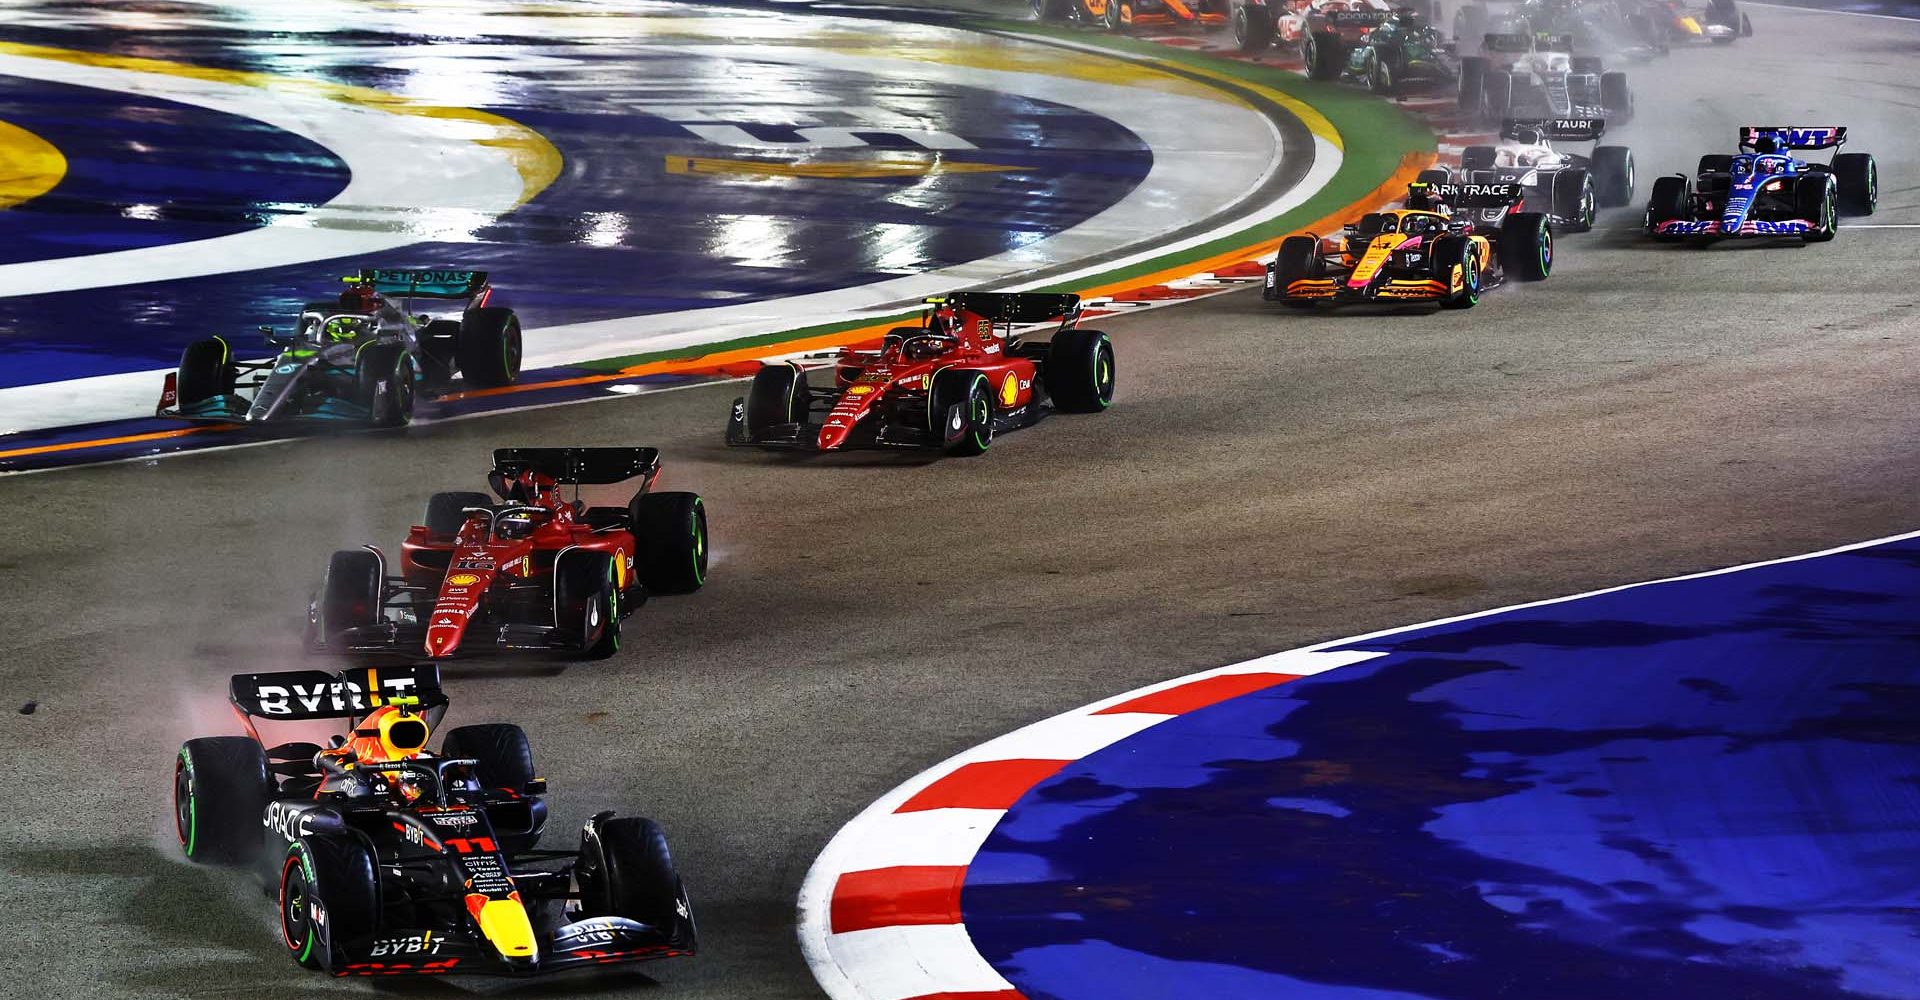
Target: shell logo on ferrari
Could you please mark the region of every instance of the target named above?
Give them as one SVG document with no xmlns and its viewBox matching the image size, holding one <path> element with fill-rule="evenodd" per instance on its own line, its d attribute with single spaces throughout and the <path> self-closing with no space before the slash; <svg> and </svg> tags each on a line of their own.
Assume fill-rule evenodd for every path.
<svg viewBox="0 0 1920 1000">
<path fill-rule="evenodd" d="M 874 391 L 872 386 L 868 385 L 861 384 L 850 387 L 848 391 L 850 395 L 858 396 L 868 394 Z"/>
<path fill-rule="evenodd" d="M 1016 375 L 1010 372 L 1004 377 L 999 394 L 1001 403 L 1005 406 L 1010 407 L 1014 405 L 1018 399 L 1019 385 Z"/>
<path fill-rule="evenodd" d="M 448 585 L 462 587 L 474 585 L 480 581 L 480 577 L 474 574 L 468 573 L 459 573 L 450 576 L 445 580 Z"/>
</svg>

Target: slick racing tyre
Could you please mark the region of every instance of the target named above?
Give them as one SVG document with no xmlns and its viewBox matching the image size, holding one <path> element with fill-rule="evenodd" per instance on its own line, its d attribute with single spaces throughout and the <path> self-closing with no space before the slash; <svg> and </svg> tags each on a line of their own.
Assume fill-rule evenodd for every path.
<svg viewBox="0 0 1920 1000">
<path fill-rule="evenodd" d="M 1606 110 L 1609 120 L 1623 123 L 1633 116 L 1633 99 L 1626 73 L 1616 71 L 1602 74 L 1600 78 L 1600 95 L 1602 107 Z"/>
<path fill-rule="evenodd" d="M 1131 11 L 1130 0 L 1108 0 L 1103 16 L 1103 23 L 1110 31 L 1122 31 L 1131 24 Z"/>
<path fill-rule="evenodd" d="M 587 660 L 605 659 L 618 651 L 620 641 L 621 605 L 614 558 L 610 553 L 587 549 L 565 550 L 557 557 L 553 569 L 556 628 L 581 635 L 580 655 Z"/>
<path fill-rule="evenodd" d="M 1311 32 L 1304 37 L 1302 54 L 1310 78 L 1319 81 L 1337 80 L 1344 72 L 1347 59 L 1345 44 L 1336 32 Z"/>
<path fill-rule="evenodd" d="M 475 775 L 485 788 L 511 790 L 527 807 L 524 813 L 514 810 L 515 814 L 524 816 L 520 830 L 510 827 L 498 810 L 490 810 L 490 819 L 504 852 L 511 856 L 536 848 L 547 817 L 545 803 L 537 797 L 526 797 L 529 785 L 537 776 L 528 740 L 520 726 L 504 723 L 459 726 L 449 732 L 442 743 L 442 758 L 476 760 Z"/>
<path fill-rule="evenodd" d="M 478 507 L 485 508 L 492 506 L 493 500 L 488 494 L 474 491 L 448 491 L 432 494 L 427 503 L 422 522 L 431 537 L 444 540 L 454 538 L 469 517 L 464 511 L 468 508 Z"/>
<path fill-rule="evenodd" d="M 1797 214 L 1816 225 L 1814 230 L 1803 234 L 1802 239 L 1808 243 L 1825 242 L 1833 239 L 1837 230 L 1837 200 L 1834 183 L 1828 176 L 1812 174 L 1798 179 L 1794 191 Z"/>
<path fill-rule="evenodd" d="M 1484 79 L 1480 115 L 1483 120 L 1497 124 L 1510 114 L 1514 102 L 1515 82 L 1513 74 L 1502 71 L 1488 71 Z"/>
<path fill-rule="evenodd" d="M 1645 223 L 1650 233 L 1661 222 L 1687 219 L 1689 215 L 1689 192 L 1686 179 L 1676 176 L 1663 176 L 1655 180 L 1650 198 Z"/>
<path fill-rule="evenodd" d="M 1488 62 L 1485 58 L 1476 56 L 1463 59 L 1461 64 L 1458 88 L 1458 107 L 1461 112 L 1472 117 L 1480 112 L 1483 99 Z"/>
<path fill-rule="evenodd" d="M 1498 250 L 1503 255 L 1502 264 L 1507 273 L 1522 281 L 1536 281 L 1544 279 L 1550 274 L 1553 257 L 1553 233 L 1548 217 L 1541 213 L 1511 213 L 1502 221 Z"/>
<path fill-rule="evenodd" d="M 1054 23 L 1065 21 L 1071 13 L 1072 7 L 1072 0 L 1031 0 L 1031 5 L 1035 18 L 1041 22 Z"/>
<path fill-rule="evenodd" d="M 959 457 L 977 456 L 987 451 L 993 439 L 993 396 L 984 372 L 950 368 L 936 372 L 929 389 L 927 430 L 947 455 Z"/>
<path fill-rule="evenodd" d="M 461 374 L 470 385 L 484 388 L 507 386 L 517 381 L 520 372 L 523 346 L 520 322 L 512 310 L 504 307 L 483 307 L 468 310 L 462 320 L 455 351 Z"/>
<path fill-rule="evenodd" d="M 368 346 L 359 356 L 357 367 L 359 401 L 368 408 L 374 425 L 384 427 L 404 426 L 410 422 L 413 414 L 418 368 L 412 355 L 401 344 Z"/>
<path fill-rule="evenodd" d="M 618 916 L 637 920 L 671 934 L 683 920 L 690 934 L 692 926 L 691 907 L 661 827 L 651 820 L 637 817 L 605 818 L 583 830 L 579 860 L 573 873 L 580 889 L 582 916 Z M 692 950 L 693 941 L 684 941 L 685 950 Z"/>
<path fill-rule="evenodd" d="M 1377 53 L 1369 60 L 1367 78 L 1370 91 L 1378 96 L 1389 96 L 1395 93 L 1396 84 L 1390 64 L 1380 59 Z"/>
<path fill-rule="evenodd" d="M 338 550 L 331 557 L 318 604 L 319 620 L 319 639 L 330 646 L 344 630 L 376 624 L 381 620 L 384 601 L 384 569 L 380 557 L 370 549 Z"/>
<path fill-rule="evenodd" d="M 1266 7 L 1255 8 L 1245 0 L 1234 0 L 1230 17 L 1233 36 L 1237 47 L 1242 53 L 1255 54 L 1263 51 L 1272 43 L 1275 31 L 1272 15 Z"/>
<path fill-rule="evenodd" d="M 1733 156 L 1726 154 L 1703 154 L 1697 161 L 1696 178 L 1703 180 L 1710 176 L 1718 177 L 1730 173 Z"/>
<path fill-rule="evenodd" d="M 759 434 L 772 427 L 788 423 L 807 424 L 809 391 L 805 372 L 796 365 L 785 363 L 763 364 L 755 376 L 747 396 L 745 419 L 748 434 Z"/>
<path fill-rule="evenodd" d="M 1843 214 L 1854 216 L 1867 216 L 1873 214 L 1877 206 L 1878 189 L 1877 164 L 1872 154 L 1858 153 L 1841 153 L 1834 157 L 1832 168 L 1833 177 L 1838 181 L 1838 207 Z"/>
<path fill-rule="evenodd" d="M 229 346 L 222 338 L 214 337 L 191 343 L 183 350 L 176 377 L 177 405 L 182 407 L 216 397 L 233 394 L 236 376 Z"/>
<path fill-rule="evenodd" d="M 1111 405 L 1115 389 L 1115 367 L 1113 346 L 1107 335 L 1097 330 L 1067 329 L 1054 333 L 1040 373 L 1055 408 L 1061 412 L 1092 413 L 1103 411 Z"/>
<path fill-rule="evenodd" d="M 1291 307 L 1303 309 L 1312 307 L 1315 301 L 1309 298 L 1294 299 L 1288 297 L 1287 292 L 1294 281 L 1317 276 L 1319 259 L 1318 241 L 1314 236 L 1288 236 L 1282 243 L 1268 272 L 1269 284 L 1263 291 L 1263 298 L 1280 301 Z"/>
<path fill-rule="evenodd" d="M 1590 173 L 1582 168 L 1566 168 L 1553 175 L 1551 193 L 1554 216 L 1564 220 L 1569 232 L 1583 232 L 1591 230 L 1597 216 L 1597 199 L 1596 186 Z"/>
<path fill-rule="evenodd" d="M 1592 165 L 1600 208 L 1624 207 L 1632 203 L 1635 184 L 1634 163 L 1631 151 L 1628 147 L 1604 145 L 1593 149 Z"/>
<path fill-rule="evenodd" d="M 373 852 L 360 834 L 345 831 L 309 834 L 289 845 L 279 879 L 279 913 L 283 941 L 294 960 L 305 968 L 331 970 L 354 943 L 369 941 L 379 929 L 378 873 Z M 324 918 L 316 919 L 315 912 L 324 912 Z"/>
<path fill-rule="evenodd" d="M 1440 307 L 1450 309 L 1467 309 L 1477 304 L 1481 286 L 1481 275 L 1477 260 L 1472 250 L 1472 242 L 1464 237 L 1443 237 L 1436 245 L 1432 258 L 1435 277 L 1449 285 L 1449 293 L 1440 300 Z M 1456 265 L 1461 276 L 1461 288 L 1456 292 L 1451 290 L 1451 281 Z"/>
<path fill-rule="evenodd" d="M 708 526 L 703 500 L 699 495 L 688 492 L 663 492 L 637 495 L 630 504 L 630 520 L 637 550 L 634 554 L 637 572 L 648 591 L 655 593 L 691 593 L 703 586 L 708 567 Z"/>
<path fill-rule="evenodd" d="M 275 789 L 261 744 L 248 737 L 225 736 L 192 739 L 182 745 L 175 762 L 173 801 L 176 832 L 184 855 L 193 862 L 239 864 L 253 860 L 262 846 L 263 815 Z"/>
</svg>

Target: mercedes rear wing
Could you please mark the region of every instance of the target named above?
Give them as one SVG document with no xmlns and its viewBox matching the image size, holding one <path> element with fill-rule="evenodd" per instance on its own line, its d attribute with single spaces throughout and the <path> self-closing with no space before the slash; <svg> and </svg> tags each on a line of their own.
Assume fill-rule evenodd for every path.
<svg viewBox="0 0 1920 1000">
<path fill-rule="evenodd" d="M 375 291 L 385 295 L 394 295 L 414 298 L 471 299 L 483 293 L 487 287 L 488 272 L 475 270 L 396 269 L 362 268 L 357 275 L 346 279 L 351 284 L 369 285 Z"/>
</svg>

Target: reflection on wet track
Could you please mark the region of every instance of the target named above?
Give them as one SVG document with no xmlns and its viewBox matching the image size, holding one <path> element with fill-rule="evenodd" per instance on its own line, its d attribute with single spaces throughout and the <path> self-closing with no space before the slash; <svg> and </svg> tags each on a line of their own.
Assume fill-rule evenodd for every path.
<svg viewBox="0 0 1920 1000">
<path fill-rule="evenodd" d="M 407 249 L 380 253 L 378 262 L 486 268 L 531 328 L 747 302 L 869 283 L 1013 252 L 1099 214 L 1132 191 L 1154 162 L 1140 138 L 1101 115 L 1053 102 L 900 73 L 906 56 L 940 64 L 995 59 L 931 29 L 854 30 L 768 16 L 703 16 L 683 8 L 575 5 L 586 17 L 516 17 L 516 6 L 449 7 L 415 19 L 328 4 L 125 5 L 105 11 L 35 5 L 0 29 L 4 42 L 156 61 L 176 66 L 108 87 L 8 76 L 0 119 L 43 138 L 68 156 L 68 175 L 51 191 L 0 215 L 0 265 L 118 251 L 122 256 L 74 263 L 92 287 L 0 298 L 0 341 L 10 353 L 0 388 L 169 366 L 187 340 L 280 321 L 364 258 L 321 250 L 304 263 L 166 281 L 144 280 L 144 259 L 124 252 L 279 227 L 384 233 Z M 344 154 L 308 134 L 347 129 L 381 111 L 335 99 L 346 123 L 318 123 L 318 111 L 280 127 L 206 106 L 200 93 L 227 80 L 263 92 L 390 94 L 414 106 L 477 107 L 538 133 L 559 152 L 559 173 L 527 203 L 488 211 L 456 180 L 429 203 L 382 203 L 382 173 L 419 177 L 434 167 L 403 141 Z M 15 51 L 0 71 L 41 62 Z M 870 72 L 849 71 L 847 56 L 872 64 Z M 500 183 L 475 165 L 475 186 Z M 424 129 L 430 114 L 400 124 Z M 473 144 L 493 141 L 475 125 Z"/>
</svg>

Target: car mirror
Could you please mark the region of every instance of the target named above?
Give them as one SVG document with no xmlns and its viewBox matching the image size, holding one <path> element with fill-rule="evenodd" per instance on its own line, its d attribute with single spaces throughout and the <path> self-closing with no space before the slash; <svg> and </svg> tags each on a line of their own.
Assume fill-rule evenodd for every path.
<svg viewBox="0 0 1920 1000">
<path fill-rule="evenodd" d="M 277 333 L 271 326 L 264 326 L 257 327 L 269 347 L 285 347 L 293 342 L 293 335 Z"/>
</svg>

